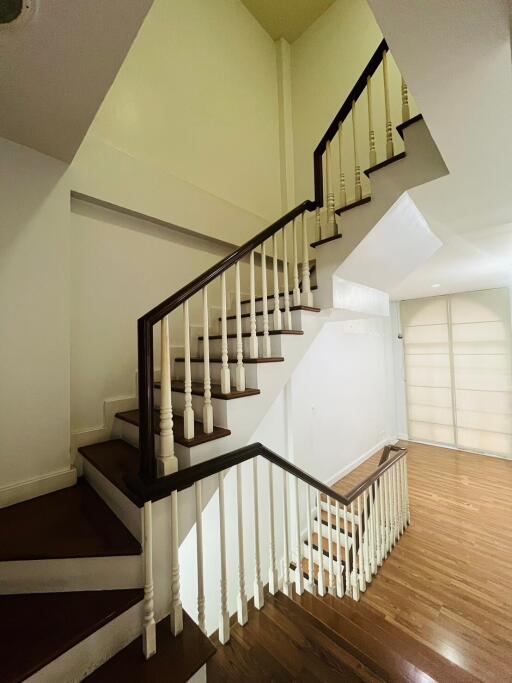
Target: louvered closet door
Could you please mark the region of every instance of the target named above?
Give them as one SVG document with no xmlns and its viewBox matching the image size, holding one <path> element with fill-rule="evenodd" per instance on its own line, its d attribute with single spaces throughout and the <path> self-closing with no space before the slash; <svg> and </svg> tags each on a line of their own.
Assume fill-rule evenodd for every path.
<svg viewBox="0 0 512 683">
<path fill-rule="evenodd" d="M 507 288 L 488 290 L 402 302 L 401 311 L 406 370 L 409 432 L 410 439 L 451 445 L 468 450 L 508 456 L 512 455 L 512 405 L 511 328 L 509 296 Z"/>
</svg>

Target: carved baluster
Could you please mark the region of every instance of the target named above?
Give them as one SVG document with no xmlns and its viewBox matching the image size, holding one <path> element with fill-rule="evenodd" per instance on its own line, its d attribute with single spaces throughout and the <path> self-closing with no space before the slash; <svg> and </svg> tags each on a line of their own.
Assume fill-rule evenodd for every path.
<svg viewBox="0 0 512 683">
<path fill-rule="evenodd" d="M 386 521 L 385 512 L 385 493 L 384 480 L 382 475 L 379 479 L 379 487 L 380 509 L 380 527 L 381 549 L 381 565 L 384 560 L 386 556 L 386 538 L 385 525 Z"/>
<path fill-rule="evenodd" d="M 184 434 L 185 439 L 194 439 L 194 414 L 192 402 L 191 358 L 190 349 L 190 336 L 189 313 L 189 303 L 187 299 L 183 305 L 184 335 L 184 410 L 183 414 Z"/>
<path fill-rule="evenodd" d="M 400 537 L 400 495 L 398 473 L 398 466 L 396 463 L 391 469 L 394 482 L 395 496 L 395 538 L 397 542 Z"/>
<path fill-rule="evenodd" d="M 221 576 L 220 585 L 220 606 L 219 629 L 218 636 L 221 644 L 226 644 L 230 638 L 230 626 L 229 613 L 227 603 L 227 581 L 226 558 L 225 521 L 224 490 L 224 472 L 218 472 L 219 506 L 220 554 L 220 572 Z"/>
<path fill-rule="evenodd" d="M 170 498 L 171 510 L 171 596 L 170 621 L 171 633 L 175 636 L 182 632 L 183 628 L 183 614 L 182 605 L 180 597 L 180 577 L 179 554 L 179 536 L 178 513 L 178 491 L 173 491 Z"/>
<path fill-rule="evenodd" d="M 298 594 L 302 595 L 304 591 L 304 584 L 302 566 L 302 543 L 300 523 L 299 504 L 299 481 L 297 477 L 294 477 L 295 483 L 294 497 L 295 509 L 295 533 L 296 537 L 295 541 L 296 549 L 295 589 Z"/>
<path fill-rule="evenodd" d="M 245 368 L 243 362 L 242 322 L 241 313 L 240 271 L 240 265 L 237 261 L 235 268 L 235 281 L 236 315 L 236 353 L 237 357 L 236 376 L 236 387 L 237 391 L 245 391 Z"/>
<path fill-rule="evenodd" d="M 298 250 L 297 229 L 298 231 L 297 223 L 298 219 L 296 217 L 293 221 L 293 306 L 300 306 L 301 300 L 299 281 L 298 264 Z"/>
<path fill-rule="evenodd" d="M 398 538 L 402 535 L 404 530 L 403 521 L 402 506 L 403 490 L 402 486 L 401 465 L 400 459 L 395 465 L 394 469 L 396 469 L 397 489 L 397 495 L 398 503 L 397 507 L 398 523 Z"/>
<path fill-rule="evenodd" d="M 379 479 L 374 484 L 374 489 L 375 493 L 374 500 L 375 526 L 375 544 L 376 562 L 378 566 L 382 566 L 381 547 L 381 530 L 380 507 L 380 496 Z"/>
<path fill-rule="evenodd" d="M 253 493 L 254 515 L 254 542 L 255 564 L 254 593 L 254 605 L 257 609 L 261 609 L 264 605 L 263 585 L 261 578 L 260 548 L 259 531 L 259 517 L 258 482 L 257 459 L 253 458 Z"/>
<path fill-rule="evenodd" d="M 326 146 L 326 192 L 327 230 L 327 236 L 337 235 L 337 227 L 335 213 L 335 206 L 334 191 L 332 179 L 332 166 L 331 145 L 330 141 L 327 141 Z"/>
<path fill-rule="evenodd" d="M 388 555 L 391 549 L 391 506 L 391 496 L 389 476 L 389 469 L 384 473 L 385 491 L 385 504 L 386 536 L 386 556 Z"/>
<path fill-rule="evenodd" d="M 364 564 L 364 552 L 363 529 L 363 521 L 361 501 L 361 496 L 358 496 L 357 501 L 358 530 L 358 567 L 359 587 L 361 591 L 366 591 L 366 578 Z"/>
<path fill-rule="evenodd" d="M 311 495 L 311 490 L 309 485 L 307 485 L 307 522 L 308 556 L 308 580 L 307 587 L 310 592 L 314 594 L 316 591 L 314 579 L 314 556 L 313 545 L 312 522 Z"/>
<path fill-rule="evenodd" d="M 339 174 L 340 196 L 340 207 L 346 206 L 347 202 L 346 189 L 345 174 L 343 170 L 343 141 L 342 126 L 342 122 L 340 122 L 338 128 L 339 159 Z"/>
<path fill-rule="evenodd" d="M 387 50 L 384 50 L 383 55 L 383 66 L 384 88 L 385 105 L 386 125 L 386 158 L 388 159 L 394 156 L 394 149 L 392 131 L 392 126 L 390 108 L 389 86 L 388 65 L 388 60 Z"/>
<path fill-rule="evenodd" d="M 282 231 L 283 241 L 283 267 L 284 307 L 284 329 L 288 330 L 292 329 L 292 322 L 290 308 L 289 286 L 288 271 L 287 241 L 287 239 L 285 227 Z"/>
<path fill-rule="evenodd" d="M 226 276 L 224 271 L 221 275 L 221 333 L 222 337 L 221 356 L 222 363 L 221 370 L 221 392 L 224 394 L 229 394 L 231 390 L 231 383 L 228 361 L 227 320 L 226 291 Z"/>
<path fill-rule="evenodd" d="M 283 469 L 283 493 L 282 497 L 283 529 L 283 593 L 288 596 L 290 595 L 291 591 L 289 576 L 290 563 L 289 550 L 289 537 L 288 504 L 288 483 L 287 472 Z"/>
<path fill-rule="evenodd" d="M 340 515 L 340 506 L 337 500 L 335 504 L 336 528 L 336 555 L 337 559 L 336 564 L 336 594 L 339 598 L 343 597 L 344 592 L 343 585 L 342 570 L 341 547 L 341 538 Z"/>
<path fill-rule="evenodd" d="M 197 598 L 198 624 L 201 630 L 206 634 L 205 613 L 204 575 L 203 548 L 202 503 L 202 481 L 195 482 L 195 502 L 196 524 L 196 547 L 197 569 L 197 575 L 198 593 Z"/>
<path fill-rule="evenodd" d="M 349 538 L 348 529 L 347 510 L 347 506 L 343 505 L 343 522 L 344 544 L 345 568 L 345 592 L 350 595 L 352 592 L 351 569 Z M 352 520 L 352 543 L 354 543 L 354 531 L 355 527 Z"/>
<path fill-rule="evenodd" d="M 366 492 L 365 492 L 360 496 L 362 505 L 362 517 L 364 529 L 363 538 L 363 560 L 365 579 L 367 583 L 371 582 L 372 577 L 370 569 L 370 538 L 371 534 L 370 523 L 368 512 L 368 502 Z"/>
<path fill-rule="evenodd" d="M 371 77 L 367 75 L 367 89 L 368 111 L 369 135 L 369 163 L 370 167 L 374 167 L 377 163 L 375 143 L 375 134 L 373 126 L 373 108 L 372 104 L 371 83 Z"/>
<path fill-rule="evenodd" d="M 161 373 L 160 396 L 160 451 L 157 457 L 157 476 L 165 476 L 178 470 L 178 462 L 174 452 L 173 417 L 172 411 L 171 392 L 170 350 L 169 327 L 169 321 L 167 315 L 161 321 Z"/>
<path fill-rule="evenodd" d="M 282 327 L 280 304 L 278 272 L 277 237 L 275 233 L 272 238 L 273 248 L 273 277 L 274 299 L 273 322 L 273 326 L 274 330 L 280 330 Z"/>
<path fill-rule="evenodd" d="M 327 530 L 328 552 L 328 593 L 334 596 L 335 592 L 334 565 L 333 554 L 332 531 L 331 499 L 328 495 L 327 500 Z M 319 545 L 319 552 L 323 554 L 323 543 Z M 319 517 L 319 529 L 323 526 L 321 517 Z"/>
<path fill-rule="evenodd" d="M 318 240 L 322 239 L 321 215 L 320 209 L 318 206 L 315 211 L 315 222 L 316 232 Z"/>
<path fill-rule="evenodd" d="M 362 199 L 361 172 L 358 156 L 357 142 L 356 123 L 356 102 L 352 100 L 352 121 L 353 143 L 354 157 L 355 179 L 355 201 L 358 201 Z"/>
<path fill-rule="evenodd" d="M 267 273 L 266 250 L 266 246 L 264 242 L 261 247 L 262 271 L 262 294 L 263 340 L 263 355 L 266 359 L 271 356 L 271 348 L 269 332 L 268 300 L 267 283 Z"/>
<path fill-rule="evenodd" d="M 269 548 L 269 559 L 270 563 L 269 572 L 269 591 L 273 596 L 278 592 L 278 573 L 276 561 L 275 546 L 275 532 L 274 509 L 274 488 L 272 463 L 268 460 L 268 474 L 269 496 L 269 539 L 270 543 Z"/>
<path fill-rule="evenodd" d="M 237 608 L 238 620 L 239 624 L 243 626 L 247 621 L 248 617 L 247 610 L 247 597 L 245 587 L 245 571 L 244 552 L 243 529 L 243 500 L 242 477 L 241 464 L 236 465 L 237 505 L 237 520 L 238 542 L 238 587 Z"/>
<path fill-rule="evenodd" d="M 256 316 L 255 293 L 255 278 L 254 255 L 254 249 L 250 255 L 250 358 L 258 358 L 258 346 L 257 333 Z"/>
<path fill-rule="evenodd" d="M 144 503 L 144 566 L 145 570 L 144 593 L 144 608 L 143 643 L 143 652 L 146 659 L 148 659 L 156 653 L 156 627 L 154 615 L 154 597 L 153 574 L 152 547 L 152 504 L 151 501 Z"/>
<path fill-rule="evenodd" d="M 403 76 L 401 82 L 402 104 L 402 122 L 408 121 L 410 118 L 410 110 L 409 103 L 408 88 Z"/>
<path fill-rule="evenodd" d="M 313 298 L 311 290 L 310 279 L 309 256 L 309 249 L 308 234 L 307 221 L 304 213 L 301 214 L 302 228 L 303 242 L 302 265 L 302 305 L 312 307 L 313 305 Z"/>
<path fill-rule="evenodd" d="M 376 574 L 377 570 L 376 538 L 375 511 L 374 490 L 373 483 L 368 490 L 369 500 L 370 537 L 370 567 L 372 574 Z"/>
<path fill-rule="evenodd" d="M 323 560 L 323 555 L 322 551 L 323 543 L 322 526 L 321 522 L 322 510 L 320 492 L 317 488 L 316 493 L 317 517 L 319 521 L 318 527 L 317 542 L 319 550 L 318 553 L 319 560 L 318 561 L 317 590 L 319 596 L 325 596 L 325 588 Z"/>
<path fill-rule="evenodd" d="M 350 503 L 350 511 L 352 527 L 352 574 L 351 578 L 352 592 L 353 599 L 357 601 L 360 599 L 360 590 L 359 586 L 360 584 L 358 568 L 358 544 L 360 524 L 360 519 L 359 517 L 356 526 L 355 521 L 354 502 Z M 361 545 L 359 541 L 359 547 Z"/>
<path fill-rule="evenodd" d="M 404 460 L 405 482 L 406 507 L 406 513 L 407 525 L 411 524 L 410 505 L 409 499 L 408 478 L 407 455 L 404 455 L 403 460 Z"/>
<path fill-rule="evenodd" d="M 207 287 L 203 287 L 203 350 L 204 372 L 204 391 L 203 414 L 203 432 L 208 434 L 213 432 L 213 409 L 211 399 L 211 386 L 210 371 L 209 348 L 209 333 L 208 304 Z"/>
<path fill-rule="evenodd" d="M 396 489 L 394 475 L 394 469 L 393 467 L 389 470 L 388 470 L 390 486 L 390 525 L 391 545 L 392 549 L 396 543 Z"/>
</svg>

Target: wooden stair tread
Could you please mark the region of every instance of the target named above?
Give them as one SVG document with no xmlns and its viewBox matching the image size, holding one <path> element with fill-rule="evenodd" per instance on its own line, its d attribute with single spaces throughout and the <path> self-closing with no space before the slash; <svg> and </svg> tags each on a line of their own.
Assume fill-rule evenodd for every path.
<svg viewBox="0 0 512 683">
<path fill-rule="evenodd" d="M 372 197 L 369 195 L 361 199 L 351 202 L 343 206 L 336 209 L 335 214 L 339 215 L 352 209 L 370 202 Z"/>
<path fill-rule="evenodd" d="M 301 310 L 313 312 L 319 312 L 322 310 L 317 307 L 299 305 L 297 306 L 290 306 L 290 311 L 294 311 Z M 227 316 L 226 320 L 236 320 L 236 314 Z M 250 313 L 244 313 L 240 315 L 242 319 L 250 317 Z M 259 311 L 254 314 L 257 316 L 263 316 L 263 311 Z M 268 311 L 268 314 L 270 317 L 273 313 L 273 309 Z M 285 308 L 280 308 L 280 310 L 283 314 L 285 312 Z M 219 316 L 218 320 L 220 323 L 223 319 Z"/>
<path fill-rule="evenodd" d="M 247 364 L 269 363 L 280 362 L 284 362 L 284 357 L 259 357 L 255 359 L 249 358 L 244 357 L 243 361 L 244 365 Z M 204 364 L 204 359 L 201 357 L 193 357 L 190 359 L 191 363 L 200 363 Z M 217 357 L 210 357 L 210 363 L 222 363 L 222 359 Z M 237 363 L 237 358 L 228 358 L 228 363 L 233 364 Z M 183 363 L 186 360 L 182 357 L 175 358 L 175 362 Z"/>
<path fill-rule="evenodd" d="M 243 391 L 239 391 L 233 390 L 226 394 L 222 393 L 220 385 L 212 384 L 211 387 L 211 394 L 212 398 L 231 400 L 251 396 L 258 395 L 261 393 L 259 389 L 251 388 L 247 388 Z M 192 384 L 191 392 L 193 395 L 204 396 L 204 383 L 195 381 Z M 171 385 L 172 390 L 181 393 L 185 393 L 184 382 L 185 381 L 173 379 Z M 155 382 L 155 388 L 160 388 L 160 382 Z"/>
<path fill-rule="evenodd" d="M 269 336 L 282 335 L 290 335 L 294 336 L 298 335 L 302 335 L 305 333 L 301 330 L 289 330 L 284 329 L 280 330 L 269 330 Z M 218 334 L 216 335 L 209 335 L 210 340 L 222 340 L 222 334 Z M 228 339 L 237 339 L 237 333 L 231 333 L 226 335 Z M 244 338 L 248 338 L 252 336 L 250 332 L 243 332 L 241 336 Z M 255 332 L 257 337 L 264 337 L 264 331 Z M 202 341 L 205 337 L 202 336 L 198 337 L 199 341 Z"/>
<path fill-rule="evenodd" d="M 38 594 L 8 595 L 0 596 L 0 640 L 2 644 L 1 679 L 3 683 L 19 683 L 35 673 L 81 641 L 143 599 L 143 589 L 127 590 L 85 591 Z"/>
<path fill-rule="evenodd" d="M 250 304 L 250 299 L 246 299 L 241 301 L 241 305 L 248 304 Z M 318 289 L 318 285 L 311 285 L 310 288 L 311 291 L 314 291 Z M 271 293 L 270 292 L 267 296 L 267 299 L 273 299 L 275 294 Z M 259 296 L 255 298 L 256 303 L 257 302 L 262 301 L 263 297 Z M 284 292 L 280 292 L 279 295 L 280 297 L 284 296 Z M 291 295 L 293 294 L 293 290 L 290 290 L 289 293 Z M 317 266 L 313 266 L 311 270 L 315 269 L 316 267 Z M 311 271 L 310 274 L 311 276 Z"/>
<path fill-rule="evenodd" d="M 139 450 L 122 439 L 112 439 L 112 440 L 81 447 L 77 451 L 138 507 L 143 507 L 143 501 L 126 485 L 126 478 L 132 478 L 138 476 L 140 464 Z"/>
<path fill-rule="evenodd" d="M 0 510 L 0 561 L 11 561 L 139 555 L 142 547 L 105 503 L 84 479 L 79 479 L 77 485 L 25 501 Z"/>
<path fill-rule="evenodd" d="M 301 562 L 302 572 L 304 578 L 309 580 L 309 562 L 308 558 L 303 558 Z M 318 580 L 318 575 L 320 571 L 320 566 L 315 561 L 313 564 L 313 575 L 314 583 L 316 584 Z M 328 576 L 328 570 L 324 569 L 324 584 L 327 590 L 329 574 Z M 294 562 L 290 562 L 290 567 L 294 572 L 296 568 L 296 564 Z"/>
<path fill-rule="evenodd" d="M 328 514 L 326 510 L 322 510 L 321 515 L 321 520 L 323 525 L 327 527 L 329 525 Z M 351 521 L 347 520 L 346 527 L 347 532 L 349 536 L 353 536 L 353 527 Z M 330 524 L 331 528 L 335 530 L 337 527 L 335 514 L 331 514 Z M 344 513 L 340 512 L 340 532 L 344 534 L 344 525 L 343 514 Z M 318 517 L 315 517 L 315 521 L 318 521 Z"/>
<path fill-rule="evenodd" d="M 312 242 L 310 246 L 313 248 L 315 248 L 329 242 L 343 238 L 341 234 L 336 234 L 338 235 L 334 235 Z"/>
<path fill-rule="evenodd" d="M 185 683 L 215 654 L 216 648 L 187 614 L 183 611 L 183 631 L 178 637 L 172 637 L 169 616 L 163 619 L 156 625 L 157 644 L 157 653 L 148 660 L 144 658 L 142 650 L 142 637 L 138 637 L 85 679 L 89 683 L 112 683 L 116 681 L 126 683 L 155 683 L 159 681 L 173 681 L 173 683 Z"/>
<path fill-rule="evenodd" d="M 373 173 L 377 171 L 406 157 L 405 151 L 404 151 L 397 154 L 392 157 L 381 162 L 369 168 L 364 171 L 365 175 L 368 177 Z"/>
<path fill-rule="evenodd" d="M 323 535 L 322 540 L 323 556 L 328 557 L 329 555 L 328 549 L 329 547 L 328 537 L 324 536 Z M 315 550 L 319 550 L 319 538 L 316 532 L 312 534 L 312 545 Z M 333 538 L 332 543 L 332 547 L 333 559 L 335 563 L 337 560 L 337 543 Z M 342 543 L 340 544 L 341 556 L 341 561 L 344 562 L 345 560 L 345 551 L 344 544 Z M 307 538 L 304 542 L 305 545 L 309 545 Z"/>
<path fill-rule="evenodd" d="M 185 439 L 183 428 L 183 417 L 179 415 L 173 415 L 173 433 L 175 442 L 187 447 L 192 447 L 230 435 L 231 431 L 224 428 L 214 426 L 212 433 L 206 434 L 202 432 L 203 427 L 202 423 L 197 421 L 194 423 L 195 427 L 194 435 L 194 439 Z M 116 418 L 138 427 L 140 422 L 139 409 L 116 413 Z M 155 409 L 153 415 L 153 426 L 155 434 L 160 434 L 160 417 L 158 409 Z"/>
</svg>

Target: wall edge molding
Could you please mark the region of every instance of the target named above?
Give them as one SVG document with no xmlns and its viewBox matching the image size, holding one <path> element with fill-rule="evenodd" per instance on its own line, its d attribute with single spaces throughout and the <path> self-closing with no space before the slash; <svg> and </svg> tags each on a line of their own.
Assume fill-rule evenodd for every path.
<svg viewBox="0 0 512 683">
<path fill-rule="evenodd" d="M 65 488 L 75 485 L 77 480 L 77 469 L 72 466 L 58 471 L 36 477 L 8 485 L 4 487 L 0 488 L 0 508 L 2 508 L 34 498 Z"/>
</svg>

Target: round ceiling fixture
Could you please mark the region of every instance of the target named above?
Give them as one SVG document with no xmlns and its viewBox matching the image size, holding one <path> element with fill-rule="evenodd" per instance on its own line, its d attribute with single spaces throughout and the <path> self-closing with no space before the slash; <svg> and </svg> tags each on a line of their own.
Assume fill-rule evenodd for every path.
<svg viewBox="0 0 512 683">
<path fill-rule="evenodd" d="M 18 26 L 23 23 L 33 14 L 34 10 L 35 0 L 1 0 L 0 5 L 0 29 L 10 27 Z"/>
</svg>

